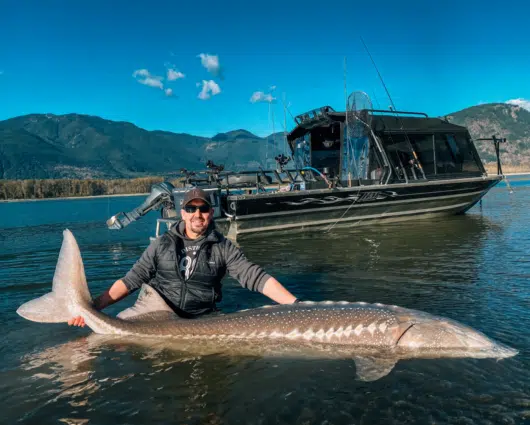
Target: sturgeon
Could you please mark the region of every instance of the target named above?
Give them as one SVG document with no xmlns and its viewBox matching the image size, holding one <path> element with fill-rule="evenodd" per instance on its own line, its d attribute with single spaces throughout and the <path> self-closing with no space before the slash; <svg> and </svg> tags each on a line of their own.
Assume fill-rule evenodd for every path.
<svg viewBox="0 0 530 425">
<path fill-rule="evenodd" d="M 73 317 L 81 316 L 92 331 L 99 334 L 131 338 L 160 338 L 170 341 L 180 341 L 200 351 L 208 344 L 218 347 L 230 347 L 231 352 L 268 347 L 277 353 L 280 346 L 283 353 L 310 351 L 318 356 L 333 351 L 341 357 L 354 359 L 359 379 L 369 381 L 381 378 L 390 372 L 399 359 L 422 358 L 505 358 L 517 355 L 518 351 L 491 339 L 482 333 L 456 321 L 415 310 L 389 305 L 342 301 L 302 302 L 297 304 L 268 306 L 193 319 L 183 319 L 177 316 L 158 293 L 148 285 L 142 286 L 136 303 L 116 316 L 111 317 L 95 309 L 87 283 L 81 254 L 76 240 L 70 230 L 65 230 L 53 281 L 51 292 L 23 304 L 17 309 L 17 313 L 27 320 L 46 323 L 66 322 Z"/>
</svg>

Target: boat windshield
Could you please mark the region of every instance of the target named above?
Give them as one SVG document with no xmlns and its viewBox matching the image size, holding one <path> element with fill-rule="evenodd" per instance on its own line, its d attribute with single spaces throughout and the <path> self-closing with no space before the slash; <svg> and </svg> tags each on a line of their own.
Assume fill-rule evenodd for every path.
<svg viewBox="0 0 530 425">
<path fill-rule="evenodd" d="M 297 169 L 302 169 L 311 165 L 311 150 L 310 135 L 311 134 L 307 133 L 295 141 L 294 148 L 294 161 Z"/>
</svg>

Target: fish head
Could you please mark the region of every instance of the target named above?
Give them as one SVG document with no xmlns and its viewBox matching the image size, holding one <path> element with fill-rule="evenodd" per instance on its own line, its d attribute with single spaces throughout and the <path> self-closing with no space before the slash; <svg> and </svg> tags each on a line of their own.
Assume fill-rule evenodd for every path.
<svg viewBox="0 0 530 425">
<path fill-rule="evenodd" d="M 399 349 L 409 352 L 415 352 L 417 357 L 461 357 L 484 358 L 505 358 L 515 356 L 518 351 L 495 341 L 475 329 L 452 320 L 432 316 L 428 318 L 423 318 L 417 321 L 412 321 L 407 324 L 403 333 L 397 343 Z"/>
</svg>

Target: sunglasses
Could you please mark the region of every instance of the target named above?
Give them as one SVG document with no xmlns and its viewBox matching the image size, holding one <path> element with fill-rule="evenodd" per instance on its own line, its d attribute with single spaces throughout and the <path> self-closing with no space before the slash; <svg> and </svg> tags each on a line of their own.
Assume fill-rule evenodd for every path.
<svg viewBox="0 0 530 425">
<path fill-rule="evenodd" d="M 209 206 L 205 204 L 199 206 L 193 205 L 188 205 L 184 207 L 185 212 L 190 213 L 196 213 L 194 212 L 198 209 L 201 213 L 206 213 L 210 211 L 210 206 Z"/>
</svg>

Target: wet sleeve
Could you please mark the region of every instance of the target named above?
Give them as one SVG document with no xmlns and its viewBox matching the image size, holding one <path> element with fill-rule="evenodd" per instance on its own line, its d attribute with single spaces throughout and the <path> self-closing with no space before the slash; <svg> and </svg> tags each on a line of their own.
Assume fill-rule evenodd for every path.
<svg viewBox="0 0 530 425">
<path fill-rule="evenodd" d="M 243 287 L 253 291 L 261 293 L 266 282 L 271 276 L 264 271 L 261 267 L 251 262 L 244 256 L 243 252 L 227 239 L 224 239 L 224 251 L 226 266 L 229 275 L 238 281 L 241 285 Z"/>
<path fill-rule="evenodd" d="M 156 239 L 148 246 L 135 264 L 122 280 L 129 291 L 132 292 L 140 288 L 142 284 L 146 284 L 155 276 L 157 260 L 157 249 L 161 240 Z"/>
</svg>

